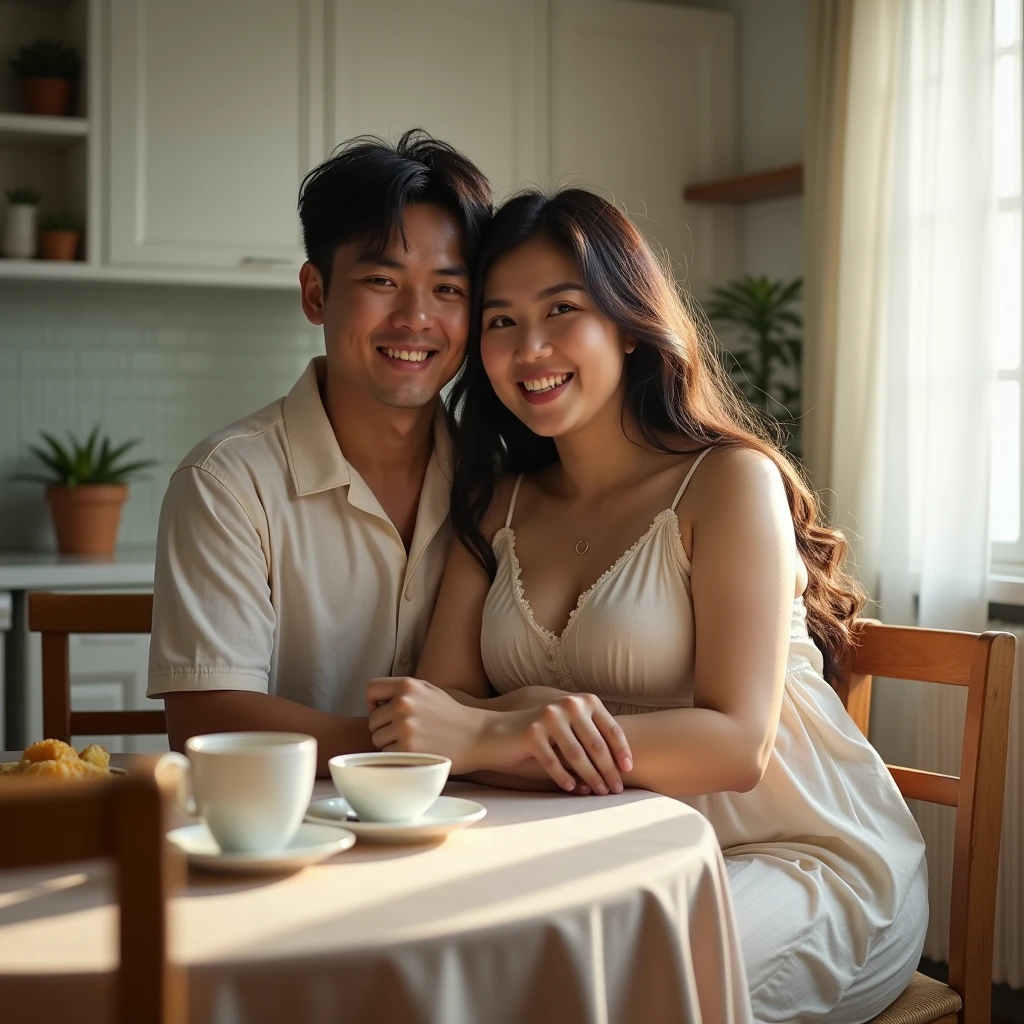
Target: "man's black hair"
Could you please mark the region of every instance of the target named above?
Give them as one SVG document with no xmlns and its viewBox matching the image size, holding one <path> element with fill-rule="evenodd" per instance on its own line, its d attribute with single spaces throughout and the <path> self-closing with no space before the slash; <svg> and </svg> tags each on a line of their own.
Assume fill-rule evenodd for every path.
<svg viewBox="0 0 1024 1024">
<path fill-rule="evenodd" d="M 467 158 L 447 144 L 416 128 L 405 132 L 395 144 L 373 136 L 359 137 L 341 145 L 332 156 L 309 172 L 300 186 L 298 206 L 307 258 L 318 269 L 327 292 L 333 257 L 338 247 L 359 240 L 373 253 L 383 253 L 397 228 L 404 241 L 404 209 L 409 203 L 432 203 L 453 213 L 463 230 L 467 259 L 472 263 L 482 230 L 492 215 L 491 187 L 482 172 Z"/>
</svg>

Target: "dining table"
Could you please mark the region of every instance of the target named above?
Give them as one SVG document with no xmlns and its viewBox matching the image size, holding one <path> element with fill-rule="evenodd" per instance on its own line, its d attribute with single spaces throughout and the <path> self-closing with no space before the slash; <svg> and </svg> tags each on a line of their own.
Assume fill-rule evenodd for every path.
<svg viewBox="0 0 1024 1024">
<path fill-rule="evenodd" d="M 507 1024 L 648 1022 L 656 1024 L 749 1024 L 752 1014 L 724 862 L 712 825 L 684 802 L 638 789 L 604 797 L 504 790 L 455 780 L 444 793 L 476 800 L 488 809 L 484 819 L 439 841 L 377 846 L 364 841 L 324 862 L 284 875 L 225 875 L 192 869 L 170 908 L 170 956 L 186 968 L 190 1024 L 389 1022 L 408 1024 Z M 100 861 L 0 872 L 0 1019 L 10 1020 L 3 1008 L 32 1008 L 17 1021 L 70 1020 L 83 1024 L 109 1020 L 118 952 L 114 868 Z M 318 779 L 313 798 L 335 795 L 331 781 Z M 0 830 L 0 843 L 18 842 Z"/>
</svg>

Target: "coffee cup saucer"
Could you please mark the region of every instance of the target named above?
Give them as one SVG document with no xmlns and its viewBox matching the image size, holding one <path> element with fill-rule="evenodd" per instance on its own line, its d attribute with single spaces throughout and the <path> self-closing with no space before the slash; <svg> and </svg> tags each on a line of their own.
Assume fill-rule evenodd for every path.
<svg viewBox="0 0 1024 1024">
<path fill-rule="evenodd" d="M 440 839 L 483 818 L 487 812 L 486 807 L 478 802 L 458 797 L 440 796 L 431 807 L 418 818 L 400 822 L 381 822 L 361 821 L 343 797 L 335 797 L 315 800 L 310 804 L 305 818 L 306 822 L 324 826 L 341 826 L 357 835 L 361 841 L 392 844 L 415 843 Z"/>
<path fill-rule="evenodd" d="M 193 866 L 212 871 L 254 874 L 293 871 L 324 860 L 351 847 L 356 841 L 356 836 L 348 829 L 322 823 L 307 823 L 303 822 L 288 846 L 278 850 L 254 852 L 226 852 L 221 850 L 205 823 L 192 824 L 171 830 L 167 837 L 187 858 Z"/>
</svg>

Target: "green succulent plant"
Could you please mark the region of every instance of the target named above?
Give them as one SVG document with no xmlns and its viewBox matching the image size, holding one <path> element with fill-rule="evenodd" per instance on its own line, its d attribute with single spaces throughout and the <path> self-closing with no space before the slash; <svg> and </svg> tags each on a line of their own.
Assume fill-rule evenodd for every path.
<svg viewBox="0 0 1024 1024">
<path fill-rule="evenodd" d="M 704 310 L 712 324 L 737 331 L 735 342 L 721 352 L 730 376 L 753 406 L 769 415 L 785 428 L 789 436 L 788 448 L 792 454 L 799 456 L 800 376 L 802 358 L 801 315 L 795 307 L 801 298 L 802 280 L 772 280 L 764 276 L 745 275 L 723 287 L 714 288 Z"/>
<path fill-rule="evenodd" d="M 75 214 L 63 211 L 46 211 L 39 217 L 39 231 L 80 231 L 80 220 Z"/>
<path fill-rule="evenodd" d="M 156 464 L 155 460 L 123 461 L 126 453 L 140 442 L 136 438 L 113 447 L 108 437 L 99 437 L 99 426 L 95 426 L 83 444 L 70 433 L 66 446 L 49 433 L 40 432 L 46 446 L 29 445 L 30 452 L 46 467 L 47 473 L 19 473 L 14 479 L 70 488 L 80 485 L 114 485 L 123 483 Z"/>
<path fill-rule="evenodd" d="M 6 195 L 9 203 L 13 205 L 29 205 L 34 206 L 38 204 L 41 198 L 41 194 L 30 188 L 19 187 L 7 190 Z"/>
<path fill-rule="evenodd" d="M 40 39 L 33 43 L 20 48 L 9 61 L 11 69 L 18 78 L 60 78 L 74 81 L 78 77 L 80 66 L 79 54 L 77 50 L 58 41 Z"/>
</svg>

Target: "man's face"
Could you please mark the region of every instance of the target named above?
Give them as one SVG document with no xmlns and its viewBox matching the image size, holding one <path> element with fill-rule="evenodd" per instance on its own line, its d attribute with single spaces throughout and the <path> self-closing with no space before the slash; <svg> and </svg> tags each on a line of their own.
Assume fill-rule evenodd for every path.
<svg viewBox="0 0 1024 1024">
<path fill-rule="evenodd" d="M 465 261 L 462 230 L 453 214 L 433 204 L 417 204 L 406 207 L 404 221 L 407 244 L 396 231 L 383 254 L 373 254 L 360 242 L 339 247 L 334 254 L 328 294 L 324 299 L 319 273 L 307 262 L 301 273 L 304 312 L 313 324 L 323 324 L 329 371 L 388 407 L 412 409 L 430 404 L 459 369 L 465 350 L 469 325 L 468 268 Z"/>
</svg>

